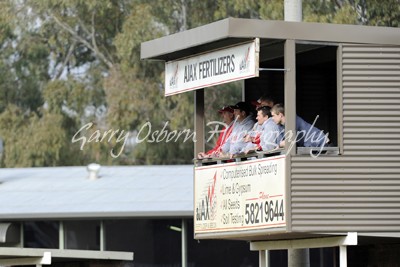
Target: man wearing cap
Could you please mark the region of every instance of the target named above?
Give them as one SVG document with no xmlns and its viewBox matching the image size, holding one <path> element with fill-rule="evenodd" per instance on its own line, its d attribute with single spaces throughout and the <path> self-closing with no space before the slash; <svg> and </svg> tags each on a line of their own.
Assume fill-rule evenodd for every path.
<svg viewBox="0 0 400 267">
<path fill-rule="evenodd" d="M 233 127 L 234 113 L 234 109 L 230 106 L 225 106 L 218 110 L 222 117 L 222 120 L 225 125 L 221 131 L 214 148 L 206 152 L 202 152 L 198 153 L 198 158 L 201 159 L 203 158 L 218 157 L 221 152 L 221 148 L 222 146 L 226 141 L 230 135 L 232 131 Z"/>
<path fill-rule="evenodd" d="M 248 103 L 244 102 L 239 102 L 233 106 L 234 111 L 235 121 L 232 132 L 230 136 L 222 147 L 222 153 L 227 154 L 231 157 L 236 154 L 240 153 L 240 151 L 245 144 L 244 139 L 245 135 L 253 128 L 254 122 L 252 115 L 253 115 L 251 107 Z"/>
</svg>

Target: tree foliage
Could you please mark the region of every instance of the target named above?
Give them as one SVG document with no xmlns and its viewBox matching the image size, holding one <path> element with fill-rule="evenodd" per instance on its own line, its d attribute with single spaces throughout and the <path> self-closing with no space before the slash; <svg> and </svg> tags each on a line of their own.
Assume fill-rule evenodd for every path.
<svg viewBox="0 0 400 267">
<path fill-rule="evenodd" d="M 95 161 L 102 164 L 173 164 L 190 163 L 193 156 L 193 115 L 193 92 L 164 98 L 164 65 L 160 62 L 140 61 L 140 46 L 142 42 L 202 25 L 228 17 L 283 20 L 283 0 L 219 0 L 215 1 L 175 0 L 152 1 L 142 0 L 84 0 L 0 0 L 0 123 L 0 136 L 4 145 L 1 158 L 1 167 L 79 165 Z M 400 0 L 303 0 L 303 21 L 315 22 L 341 23 L 399 27 L 400 15 Z M 240 100 L 240 84 L 223 85 L 224 89 L 205 90 L 207 120 L 218 120 L 217 108 Z M 179 140 L 172 138 L 173 132 L 182 133 Z M 171 134 L 170 141 L 166 141 L 163 131 Z M 153 142 L 159 140 L 164 137 L 164 142 Z"/>
</svg>

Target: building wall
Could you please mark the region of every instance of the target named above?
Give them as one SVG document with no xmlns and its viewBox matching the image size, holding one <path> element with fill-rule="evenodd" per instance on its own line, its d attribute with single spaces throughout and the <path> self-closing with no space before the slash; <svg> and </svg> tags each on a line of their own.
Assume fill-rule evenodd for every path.
<svg viewBox="0 0 400 267">
<path fill-rule="evenodd" d="M 343 145 L 345 155 L 369 156 L 371 155 L 400 157 L 400 46 L 378 46 L 356 45 L 343 45 L 342 71 L 343 97 Z"/>
<path fill-rule="evenodd" d="M 293 156 L 292 161 L 291 175 L 292 207 L 292 231 L 343 232 L 353 231 L 358 232 L 377 232 L 386 231 L 400 232 L 400 226 L 400 158 L 372 156 L 365 157 L 357 156 L 322 156 L 315 158 L 308 156 Z"/>
<path fill-rule="evenodd" d="M 342 155 L 334 156 L 322 156 L 315 158 L 305 155 L 292 156 L 291 171 L 292 231 L 342 232 L 352 231 L 363 232 L 400 232 L 400 91 L 400 47 L 389 46 L 343 45 L 339 57 L 339 90 L 342 97 L 342 110 L 338 110 L 338 115 L 342 114 L 342 126 L 338 130 L 343 139 L 341 143 L 342 149 Z"/>
<path fill-rule="evenodd" d="M 53 261 L 52 265 L 59 267 L 91 267 L 96 266 L 153 267 L 181 267 L 182 234 L 179 230 L 182 226 L 182 218 L 118 218 L 110 220 L 103 220 L 104 228 L 105 251 L 134 252 L 134 261 L 104 260 L 81 259 L 71 258 Z M 217 267 L 221 266 L 242 267 L 258 267 L 258 252 L 250 251 L 249 242 L 234 240 L 194 240 L 193 219 L 187 217 L 186 224 L 187 267 Z M 83 218 L 63 221 L 65 233 L 66 249 L 99 250 L 100 246 L 100 229 L 95 226 L 100 225 L 100 220 L 88 220 Z M 24 226 L 24 243 L 26 248 L 58 248 L 59 238 L 59 227 L 57 221 L 25 221 Z M 273 257 L 274 261 L 282 266 L 286 263 L 285 252 L 276 252 Z M 97 235 L 92 233 L 97 230 Z"/>
</svg>

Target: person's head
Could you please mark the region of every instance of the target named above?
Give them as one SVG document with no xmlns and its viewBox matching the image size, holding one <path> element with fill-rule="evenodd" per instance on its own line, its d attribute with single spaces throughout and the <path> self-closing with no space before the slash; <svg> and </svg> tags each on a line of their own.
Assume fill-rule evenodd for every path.
<svg viewBox="0 0 400 267">
<path fill-rule="evenodd" d="M 257 116 L 256 118 L 259 125 L 261 125 L 271 117 L 271 109 L 267 106 L 263 106 L 258 108 L 257 109 Z"/>
<path fill-rule="evenodd" d="M 236 118 L 238 118 L 238 121 L 242 121 L 243 120 L 248 116 L 250 115 L 251 111 L 251 107 L 245 102 L 239 102 L 233 106 L 234 112 L 235 119 Z"/>
<path fill-rule="evenodd" d="M 264 95 L 262 96 L 257 100 L 258 106 L 259 107 L 263 106 L 267 106 L 271 108 L 275 105 L 275 101 L 273 97 L 268 95 Z"/>
<path fill-rule="evenodd" d="M 222 119 L 224 123 L 229 125 L 234 119 L 234 110 L 232 106 L 224 106 L 218 111 L 221 115 Z"/>
<path fill-rule="evenodd" d="M 285 117 L 284 106 L 281 104 L 277 104 L 273 106 L 271 110 L 271 115 L 275 123 L 278 124 L 285 125 Z"/>
</svg>

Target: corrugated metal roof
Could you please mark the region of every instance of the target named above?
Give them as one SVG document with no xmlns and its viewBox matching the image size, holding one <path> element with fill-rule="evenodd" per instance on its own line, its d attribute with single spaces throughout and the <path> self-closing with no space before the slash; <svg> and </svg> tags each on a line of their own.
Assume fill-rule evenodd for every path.
<svg viewBox="0 0 400 267">
<path fill-rule="evenodd" d="M 292 39 L 294 40 L 305 41 L 344 43 L 353 43 L 376 44 L 399 45 L 400 41 L 399 35 L 400 29 L 393 27 L 384 27 L 353 25 L 318 23 L 302 22 L 274 21 L 255 19 L 233 18 L 228 18 L 191 29 L 141 43 L 141 58 L 169 61 L 205 52 L 235 44 L 255 38 L 261 38 L 260 42 L 261 46 L 281 40 Z"/>
<path fill-rule="evenodd" d="M 0 219 L 57 218 L 88 218 L 133 217 L 188 216 L 193 216 L 193 165 L 174 165 L 170 166 L 102 166 L 99 173 L 100 178 L 96 180 L 89 180 L 86 166 L 78 167 L 23 168 L 6 168 L 0 169 Z"/>
</svg>

